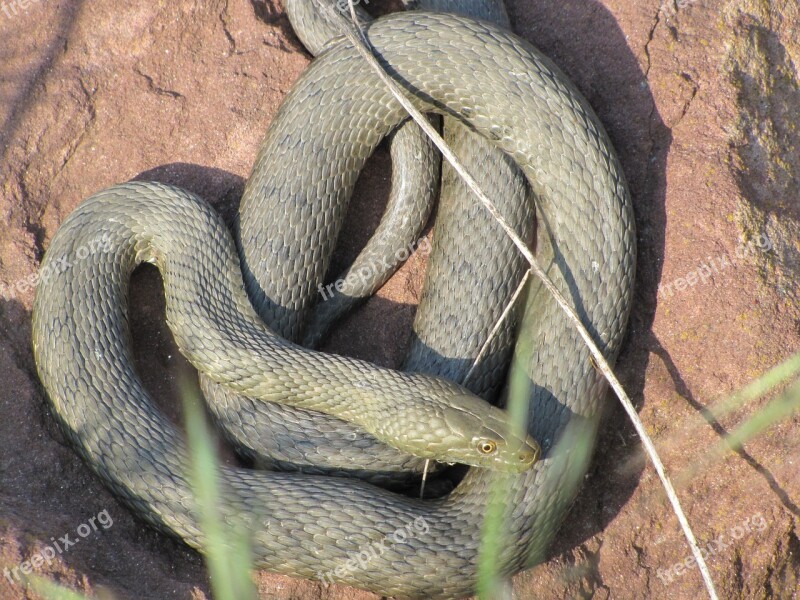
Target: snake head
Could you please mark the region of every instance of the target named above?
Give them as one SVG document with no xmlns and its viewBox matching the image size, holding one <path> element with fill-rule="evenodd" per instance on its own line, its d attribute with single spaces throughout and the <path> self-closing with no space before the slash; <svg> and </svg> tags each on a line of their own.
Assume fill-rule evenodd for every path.
<svg viewBox="0 0 800 600">
<path fill-rule="evenodd" d="M 442 439 L 442 445 L 447 447 L 437 449 L 444 455 L 449 456 L 448 461 L 506 472 L 519 473 L 529 470 L 539 459 L 541 452 L 539 444 L 531 437 L 525 433 L 517 434 L 509 413 L 497 408 L 474 396 L 464 395 L 456 397 L 451 406 L 444 411 L 442 418 L 446 425 L 447 433 Z"/>
</svg>

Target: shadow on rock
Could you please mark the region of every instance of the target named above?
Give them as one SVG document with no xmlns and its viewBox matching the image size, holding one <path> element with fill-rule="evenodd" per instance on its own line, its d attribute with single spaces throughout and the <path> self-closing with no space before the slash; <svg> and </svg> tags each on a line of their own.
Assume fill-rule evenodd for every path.
<svg viewBox="0 0 800 600">
<path fill-rule="evenodd" d="M 673 136 L 660 116 L 641 65 L 615 18 L 599 1 L 566 0 L 559 3 L 508 4 L 515 31 L 533 43 L 558 64 L 588 99 L 606 128 L 620 158 L 633 197 L 637 231 L 637 266 L 635 295 L 627 339 L 617 363 L 617 373 L 636 406 L 641 405 L 645 374 L 650 352 L 648 338 L 657 305 L 657 290 L 663 263 L 665 236 L 666 160 Z M 641 452 L 635 432 L 616 398 L 610 394 L 608 415 L 602 428 L 593 466 L 567 523 L 551 549 L 552 557 L 580 545 L 604 528 L 616 515 L 636 488 L 642 469 L 641 461 L 632 469 L 620 469 L 619 465 L 630 463 L 631 456 Z"/>
</svg>

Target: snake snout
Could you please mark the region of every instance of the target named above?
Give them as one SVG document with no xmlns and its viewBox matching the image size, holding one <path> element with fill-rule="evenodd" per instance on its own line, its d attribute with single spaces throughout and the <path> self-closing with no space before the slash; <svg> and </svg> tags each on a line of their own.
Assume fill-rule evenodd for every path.
<svg viewBox="0 0 800 600">
<path fill-rule="evenodd" d="M 537 462 L 541 452 L 538 443 L 529 436 L 521 437 L 509 431 L 499 432 L 494 429 L 483 429 L 475 443 L 480 453 L 485 454 L 487 459 L 492 459 L 489 467 L 498 470 L 515 473 L 521 473 L 530 469 Z M 488 440 L 500 440 L 494 443 L 487 443 Z"/>
<path fill-rule="evenodd" d="M 459 453 L 458 462 L 505 472 L 519 473 L 529 470 L 537 461 L 541 452 L 538 443 L 525 433 L 517 434 L 513 429 L 509 414 L 475 397 L 466 395 L 458 398 L 454 405 L 445 415 L 445 420 L 452 437 L 460 439 L 460 449 L 450 449 L 450 454 Z"/>
<path fill-rule="evenodd" d="M 518 451 L 518 456 L 519 464 L 524 468 L 521 470 L 526 470 L 534 465 L 538 461 L 541 451 L 539 446 L 536 444 L 527 449 L 522 449 Z"/>
</svg>

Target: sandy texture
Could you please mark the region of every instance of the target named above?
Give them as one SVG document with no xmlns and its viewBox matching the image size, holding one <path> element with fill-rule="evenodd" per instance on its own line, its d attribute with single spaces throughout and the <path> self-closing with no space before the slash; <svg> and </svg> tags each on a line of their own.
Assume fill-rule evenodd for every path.
<svg viewBox="0 0 800 600">
<path fill-rule="evenodd" d="M 706 409 L 800 348 L 800 314 L 797 278 L 800 261 L 800 132 L 797 125 L 800 112 L 800 12 L 795 0 L 562 0 L 508 0 L 516 31 L 543 49 L 571 76 L 598 112 L 620 153 L 637 207 L 639 263 L 635 313 L 618 369 L 663 457 L 704 548 L 722 598 L 797 598 L 800 584 L 800 418 L 796 415 L 691 476 L 690 467 L 766 402 L 762 399 L 715 422 Z M 38 264 L 60 222 L 90 193 L 130 178 L 155 179 L 184 186 L 204 196 L 230 219 L 260 141 L 280 103 L 310 59 L 291 30 L 278 0 L 144 3 L 1 0 L 0 5 L 0 475 L 0 567 L 16 568 L 68 533 L 73 540 L 93 522 L 97 529 L 35 571 L 99 596 L 109 589 L 118 598 L 210 598 L 201 558 L 180 544 L 141 525 L 100 483 L 70 449 L 49 414 L 35 372 L 30 343 L 30 313 Z M 606 420 L 594 466 L 547 563 L 514 578 L 517 598 L 701 598 L 704 592 L 697 569 L 676 566 L 690 555 L 653 471 L 621 409 L 614 405 Z M 424 272 L 424 260 L 417 256 L 369 303 L 341 325 L 328 348 L 394 366 L 402 355 Z M 171 416 L 178 418 L 175 376 L 185 367 L 163 323 L 163 303 L 156 272 L 144 269 L 135 275 L 132 322 L 141 369 L 147 384 Z M 361 181 L 337 263 L 350 259 L 378 220 L 389 177 L 386 153 L 380 152 Z M 263 599 L 375 599 L 362 591 L 258 573 L 256 577 Z M 29 598 L 19 585 L 0 575 L 0 598 Z"/>
</svg>

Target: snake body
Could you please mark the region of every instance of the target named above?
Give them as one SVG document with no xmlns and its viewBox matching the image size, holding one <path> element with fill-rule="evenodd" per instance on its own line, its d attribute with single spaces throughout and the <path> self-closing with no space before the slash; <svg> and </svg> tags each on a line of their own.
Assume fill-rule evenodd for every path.
<svg viewBox="0 0 800 600">
<path fill-rule="evenodd" d="M 296 223 L 306 222 L 309 205 L 303 201 L 287 202 L 289 196 L 272 193 L 273 178 L 251 177 L 241 204 L 241 252 L 245 260 L 248 291 L 263 320 L 287 339 L 297 340 L 305 327 L 304 345 L 314 345 L 334 320 L 360 299 L 369 296 L 398 266 L 397 252 L 414 243 L 430 212 L 439 162 L 426 136 L 413 122 L 402 123 L 392 137 L 392 190 L 381 224 L 351 267 L 337 278 L 345 285 L 313 308 L 308 321 L 305 317 L 316 299 L 285 285 L 273 262 L 264 260 L 263 252 L 249 250 L 279 243 L 286 257 L 283 270 L 296 273 L 308 268 L 304 236 L 290 237 Z M 445 164 L 434 240 L 425 288 L 416 315 L 411 344 L 404 369 L 463 381 L 491 327 L 501 316 L 524 272 L 525 261 L 494 219 L 480 205 L 453 170 Z M 223 432 L 239 450 L 259 464 L 289 470 L 356 477 L 391 488 L 417 484 L 425 462 L 381 442 L 362 429 L 341 420 L 281 404 L 266 404 L 237 394 L 201 375 L 201 385 Z M 531 238 L 535 219 L 526 179 L 511 159 L 491 143 L 453 118 L 446 118 L 445 139 L 523 239 Z M 512 313 L 494 337 L 490 349 L 471 376 L 467 387 L 482 398 L 493 399 L 503 382 L 514 341 L 518 314 Z M 338 32 L 311 0 L 286 0 L 285 9 L 295 29 L 309 49 L 317 55 L 330 45 Z M 420 8 L 463 12 L 509 26 L 502 2 L 495 0 L 465 3 L 448 0 L 422 0 Z M 309 276 L 313 286 L 324 271 L 343 213 L 338 206 L 319 203 L 314 208 L 328 226 L 320 235 L 325 244 Z M 269 138 L 264 143 L 260 162 L 278 165 L 284 151 Z M 463 290 L 475 290 L 469 311 L 463 310 Z M 372 20 L 363 10 L 358 13 L 363 24 Z M 267 164 L 254 172 L 271 172 Z M 351 191 L 342 185 L 345 198 Z"/>
<path fill-rule="evenodd" d="M 113 491 L 147 521 L 199 548 L 205 542 L 184 470 L 187 450 L 175 429 L 155 408 L 134 370 L 126 313 L 129 272 L 141 261 L 156 262 L 165 278 L 168 322 L 180 346 L 214 381 L 248 397 L 288 398 L 298 406 L 354 418 L 363 402 L 391 412 L 360 421 L 386 440 L 420 456 L 453 450 L 486 414 L 491 431 L 509 442 L 501 466 L 514 475 L 483 468 L 473 469 L 446 498 L 423 501 L 400 496 L 364 482 L 305 474 L 223 469 L 220 475 L 226 495 L 218 510 L 226 521 L 247 524 L 257 565 L 274 572 L 308 578 L 329 572 L 338 581 L 391 596 L 452 599 L 475 589 L 481 526 L 493 485 L 505 485 L 504 530 L 494 557 L 501 573 L 512 574 L 541 560 L 581 482 L 591 455 L 606 387 L 582 341 L 544 289 L 532 284 L 510 375 L 509 392 L 525 394 L 528 404 L 528 433 L 541 444 L 542 458 L 530 469 L 511 467 L 530 440 L 516 440 L 506 429 L 505 413 L 492 411 L 464 389 L 430 375 L 388 371 L 354 360 L 309 352 L 279 338 L 256 318 L 239 277 L 239 260 L 222 222 L 201 200 L 177 188 L 139 183 L 117 186 L 92 197 L 67 218 L 54 237 L 42 265 L 92 244 L 99 234 L 110 240 L 110 251 L 94 252 L 41 283 L 33 312 L 33 341 L 38 370 L 56 415 L 74 446 Z M 368 25 L 368 35 L 388 70 L 396 75 L 420 109 L 456 118 L 494 143 L 521 168 L 537 201 L 537 252 L 551 278 L 574 305 L 608 358 L 613 361 L 619 351 L 631 304 L 635 254 L 631 203 L 621 168 L 605 132 L 588 104 L 552 63 L 524 41 L 492 24 L 445 14 L 412 13 L 388 16 Z M 380 140 L 405 118 L 400 106 L 347 43 L 337 43 L 321 55 L 301 77 L 272 124 L 248 182 L 246 202 L 257 216 L 260 206 L 285 206 L 287 214 L 299 216 L 290 229 L 250 236 L 242 211 L 240 237 L 244 278 L 272 298 L 252 269 L 256 264 L 270 271 L 270 282 L 308 308 L 325 271 L 325 256 L 359 171 Z M 364 549 L 382 543 L 365 568 L 343 568 Z M 380 542 L 413 523 L 424 523 L 418 534 L 389 545 Z M 477 275 L 492 270 L 490 245 L 473 261 Z M 409 399 L 422 400 L 428 417 L 411 421 Z M 296 310 L 278 301 L 270 309 L 292 318 Z M 475 290 L 459 288 L 467 314 Z M 388 422 L 409 423 L 409 432 Z M 457 291 L 459 273 L 449 273 Z"/>
</svg>

